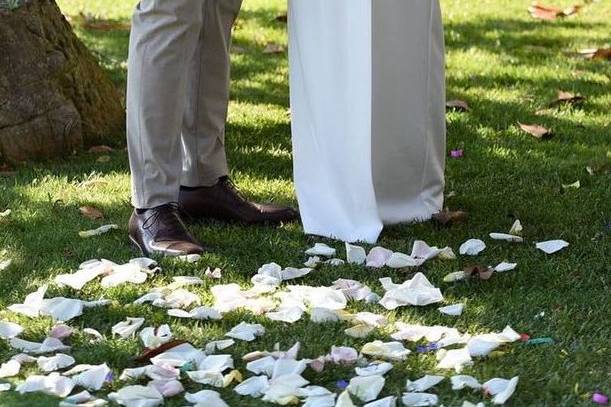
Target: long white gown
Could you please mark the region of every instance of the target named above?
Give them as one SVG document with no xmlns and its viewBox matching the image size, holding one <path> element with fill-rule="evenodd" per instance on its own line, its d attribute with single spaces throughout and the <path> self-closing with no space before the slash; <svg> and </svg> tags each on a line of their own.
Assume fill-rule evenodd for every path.
<svg viewBox="0 0 611 407">
<path fill-rule="evenodd" d="M 439 0 L 289 0 L 289 37 L 291 102 L 295 184 L 305 232 L 352 242 L 358 241 L 375 242 L 385 224 L 427 220 L 443 206 L 445 155 L 445 108 L 444 45 Z"/>
</svg>

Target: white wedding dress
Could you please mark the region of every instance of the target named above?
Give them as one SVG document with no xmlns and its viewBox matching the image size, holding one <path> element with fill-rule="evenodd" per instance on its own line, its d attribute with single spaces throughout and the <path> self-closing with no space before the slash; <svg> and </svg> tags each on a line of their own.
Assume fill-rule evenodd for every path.
<svg viewBox="0 0 611 407">
<path fill-rule="evenodd" d="M 358 241 L 375 242 L 385 224 L 427 220 L 443 206 L 445 154 L 445 115 L 444 48 L 439 0 L 289 0 L 290 72 L 292 127 L 295 184 L 305 232 L 352 242 Z"/>
</svg>

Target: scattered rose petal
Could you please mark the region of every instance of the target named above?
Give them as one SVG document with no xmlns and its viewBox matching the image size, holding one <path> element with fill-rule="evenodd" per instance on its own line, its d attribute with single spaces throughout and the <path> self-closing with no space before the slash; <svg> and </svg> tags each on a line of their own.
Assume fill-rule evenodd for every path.
<svg viewBox="0 0 611 407">
<path fill-rule="evenodd" d="M 112 327 L 111 331 L 113 335 L 117 335 L 125 339 L 126 339 L 134 335 L 139 328 L 144 324 L 145 320 L 144 318 L 134 318 L 128 317 L 126 320 L 118 323 Z"/>
<path fill-rule="evenodd" d="M 465 375 L 457 375 L 451 377 L 452 389 L 455 390 L 461 390 L 465 388 L 470 388 L 474 390 L 479 390 L 482 386 L 477 379 L 471 376 Z"/>
<path fill-rule="evenodd" d="M 10 322 L 4 321 L 0 321 L 0 338 L 4 339 L 8 339 L 16 337 L 20 335 L 24 330 L 24 328 L 18 324 Z"/>
<path fill-rule="evenodd" d="M 462 255 L 476 256 L 486 249 L 486 244 L 482 240 L 476 239 L 470 239 L 464 243 L 460 246 L 459 253 Z"/>
<path fill-rule="evenodd" d="M 241 323 L 230 330 L 226 335 L 232 338 L 237 339 L 248 342 L 253 341 L 259 336 L 265 335 L 265 329 L 262 325 L 258 324 L 250 324 L 245 322 L 241 322 Z"/>
<path fill-rule="evenodd" d="M 460 316 L 463 312 L 464 308 L 464 304 L 460 303 L 461 304 L 457 304 L 438 308 L 439 311 L 443 314 L 449 315 L 452 316 Z"/>
<path fill-rule="evenodd" d="M 563 240 L 552 240 L 548 241 L 536 243 L 536 248 L 543 251 L 548 254 L 553 254 L 569 246 L 569 243 Z"/>
<path fill-rule="evenodd" d="M 425 393 L 404 393 L 402 398 L 403 406 L 409 407 L 436 406 L 438 403 L 438 396 L 433 394 Z"/>
<path fill-rule="evenodd" d="M 327 245 L 323 243 L 316 243 L 313 248 L 307 250 L 305 253 L 310 256 L 317 256 L 332 257 L 336 255 L 336 249 L 332 248 Z"/>
<path fill-rule="evenodd" d="M 366 266 L 374 268 L 382 268 L 388 261 L 391 257 L 393 253 L 391 250 L 386 249 L 382 247 L 374 247 L 369 253 L 366 259 Z"/>
<path fill-rule="evenodd" d="M 509 234 L 501 233 L 490 233 L 489 237 L 495 240 L 500 240 L 509 242 L 513 242 L 520 243 L 524 241 L 522 237 Z"/>
<path fill-rule="evenodd" d="M 363 265 L 366 261 L 367 255 L 365 250 L 363 247 L 350 244 L 346 242 L 345 245 L 347 258 L 347 262 L 350 264 Z"/>
<path fill-rule="evenodd" d="M 111 224 L 109 225 L 105 225 L 93 230 L 91 230 L 83 231 L 79 232 L 79 236 L 83 238 L 88 238 L 101 235 L 109 232 L 112 230 L 118 230 L 119 226 L 115 224 Z"/>
<path fill-rule="evenodd" d="M 347 388 L 348 392 L 364 402 L 368 402 L 377 399 L 385 384 L 385 380 L 383 376 L 377 375 L 370 376 L 358 376 L 351 379 Z"/>
<path fill-rule="evenodd" d="M 592 396 L 592 401 L 597 404 L 602 405 L 607 405 L 609 402 L 609 397 L 604 394 L 599 392 L 595 392 Z"/>
<path fill-rule="evenodd" d="M 424 392 L 442 382 L 446 378 L 442 376 L 425 375 L 425 376 L 415 381 L 407 380 L 406 387 L 406 392 Z"/>
<path fill-rule="evenodd" d="M 494 267 L 494 271 L 497 272 L 505 272 L 514 270 L 516 268 L 518 264 L 517 263 L 513 263 L 503 262 Z"/>
<path fill-rule="evenodd" d="M 515 391 L 520 378 L 516 376 L 510 380 L 502 379 L 495 378 L 490 380 L 483 384 L 483 388 L 489 395 L 493 396 L 492 403 L 497 405 L 501 405 L 507 402 L 511 397 Z"/>
</svg>

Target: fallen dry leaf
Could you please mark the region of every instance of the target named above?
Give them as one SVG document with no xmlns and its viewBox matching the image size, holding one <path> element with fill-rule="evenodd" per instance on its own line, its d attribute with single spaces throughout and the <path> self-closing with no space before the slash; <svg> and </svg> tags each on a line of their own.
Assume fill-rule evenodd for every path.
<svg viewBox="0 0 611 407">
<path fill-rule="evenodd" d="M 99 145 L 97 146 L 93 146 L 87 151 L 90 153 L 109 153 L 115 150 L 111 147 L 104 145 Z"/>
<path fill-rule="evenodd" d="M 580 55 L 587 59 L 607 59 L 607 60 L 611 59 L 611 47 L 605 48 L 596 48 L 584 49 L 577 51 Z"/>
<path fill-rule="evenodd" d="M 103 213 L 98 209 L 94 207 L 90 206 L 84 206 L 79 208 L 79 210 L 83 216 L 90 219 L 95 220 L 103 219 L 104 217 Z"/>
<path fill-rule="evenodd" d="M 285 48 L 281 45 L 276 43 L 268 43 L 264 49 L 263 52 L 265 54 L 280 54 L 285 52 Z"/>
<path fill-rule="evenodd" d="M 585 97 L 580 95 L 567 92 L 559 90 L 556 98 L 547 104 L 550 106 L 556 106 L 562 104 L 571 104 L 573 105 L 578 104 L 584 101 Z"/>
<path fill-rule="evenodd" d="M 558 18 L 562 18 L 574 15 L 578 13 L 583 7 L 580 3 L 563 9 L 556 7 L 543 5 L 538 2 L 534 2 L 528 9 L 528 10 L 532 17 L 539 19 L 546 20 L 554 20 Z"/>
<path fill-rule="evenodd" d="M 486 266 L 482 266 L 476 265 L 477 266 L 472 266 L 464 268 L 464 273 L 466 277 L 476 277 L 482 280 L 487 280 L 491 278 L 494 272 L 494 269 Z"/>
<path fill-rule="evenodd" d="M 288 21 L 288 17 L 286 13 L 278 15 L 274 20 L 282 23 L 287 23 Z"/>
<path fill-rule="evenodd" d="M 446 109 L 451 110 L 462 112 L 467 112 L 471 110 L 471 109 L 467 102 L 457 99 L 455 100 L 451 100 L 446 102 Z"/>
<path fill-rule="evenodd" d="M 519 122 L 518 123 L 521 129 L 525 132 L 539 139 L 546 139 L 552 137 L 552 132 L 548 129 L 540 125 L 534 124 L 523 124 Z"/>
<path fill-rule="evenodd" d="M 456 211 L 451 211 L 446 208 L 446 209 L 433 215 L 432 214 L 432 219 L 442 225 L 448 226 L 448 225 L 465 222 L 468 218 L 468 213 L 460 210 Z"/>
</svg>

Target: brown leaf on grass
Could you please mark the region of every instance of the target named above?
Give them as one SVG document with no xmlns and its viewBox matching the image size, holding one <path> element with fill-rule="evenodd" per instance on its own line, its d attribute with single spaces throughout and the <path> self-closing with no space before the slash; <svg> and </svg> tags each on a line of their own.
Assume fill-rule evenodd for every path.
<svg viewBox="0 0 611 407">
<path fill-rule="evenodd" d="M 584 6 L 580 4 L 576 4 L 572 6 L 562 9 L 557 7 L 551 6 L 547 6 L 535 1 L 528 9 L 528 10 L 532 17 L 543 20 L 554 20 L 558 18 L 562 18 L 571 16 L 577 14 Z"/>
<path fill-rule="evenodd" d="M 483 266 L 475 265 L 477 266 L 472 266 L 464 268 L 463 270 L 467 278 L 471 278 L 475 277 L 483 280 L 487 280 L 491 278 L 495 270 L 487 266 Z"/>
<path fill-rule="evenodd" d="M 166 352 L 174 348 L 183 344 L 188 343 L 187 341 L 183 340 L 173 340 L 156 348 L 152 349 L 145 348 L 142 354 L 136 357 L 136 362 L 140 363 L 149 362 L 153 358 L 158 355 Z"/>
<path fill-rule="evenodd" d="M 541 139 L 547 139 L 552 137 L 553 133 L 548 129 L 540 125 L 534 124 L 524 124 L 517 122 L 522 130 L 536 138 Z"/>
<path fill-rule="evenodd" d="M 584 101 L 585 97 L 583 96 L 559 90 L 556 98 L 547 104 L 550 106 L 556 106 L 562 104 L 571 104 L 573 105 L 578 104 Z"/>
<path fill-rule="evenodd" d="M 611 47 L 605 48 L 596 48 L 584 49 L 577 51 L 581 56 L 587 59 L 602 59 L 611 60 Z"/>
<path fill-rule="evenodd" d="M 285 23 L 289 22 L 288 21 L 288 15 L 285 13 L 277 16 L 274 20 L 278 22 Z"/>
<path fill-rule="evenodd" d="M 103 213 L 98 209 L 94 207 L 90 206 L 84 206 L 79 208 L 80 213 L 85 217 L 92 220 L 96 220 L 103 219 L 104 217 Z"/>
<path fill-rule="evenodd" d="M 432 219 L 438 223 L 442 225 L 447 226 L 454 224 L 461 223 L 465 222 L 468 218 L 468 213 L 464 211 L 451 211 L 447 208 L 442 211 L 432 215 Z"/>
<path fill-rule="evenodd" d="M 97 153 L 95 154 L 104 153 L 108 153 L 113 151 L 115 150 L 111 147 L 104 145 L 100 145 L 96 146 L 92 146 L 88 151 L 90 153 Z"/>
<path fill-rule="evenodd" d="M 453 110 L 463 112 L 467 112 L 471 110 L 471 109 L 467 102 L 457 99 L 455 100 L 451 100 L 446 102 L 446 109 L 449 110 Z"/>
<path fill-rule="evenodd" d="M 285 52 L 285 47 L 279 44 L 275 43 L 268 43 L 264 49 L 263 52 L 265 54 L 280 54 Z"/>
</svg>

